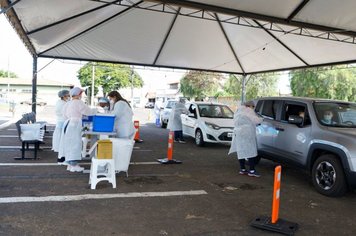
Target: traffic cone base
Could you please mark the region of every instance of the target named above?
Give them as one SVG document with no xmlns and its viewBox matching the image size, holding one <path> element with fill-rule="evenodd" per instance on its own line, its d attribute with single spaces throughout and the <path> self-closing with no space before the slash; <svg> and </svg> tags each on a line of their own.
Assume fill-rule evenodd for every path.
<svg viewBox="0 0 356 236">
<path fill-rule="evenodd" d="M 162 164 L 182 164 L 182 161 L 177 160 L 175 159 L 171 159 L 166 158 L 162 159 L 158 159 L 156 160 Z"/>
<path fill-rule="evenodd" d="M 264 216 L 260 216 L 253 220 L 250 224 L 252 226 L 261 229 L 275 232 L 287 235 L 294 235 L 294 234 L 297 230 L 299 226 L 297 223 L 290 222 L 282 219 L 278 219 L 276 223 L 273 224 L 272 221 L 271 217 Z"/>
</svg>

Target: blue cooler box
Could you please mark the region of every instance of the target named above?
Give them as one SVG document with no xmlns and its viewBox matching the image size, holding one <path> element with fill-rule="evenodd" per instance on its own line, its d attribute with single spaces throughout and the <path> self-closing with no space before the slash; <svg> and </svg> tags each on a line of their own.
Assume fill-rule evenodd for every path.
<svg viewBox="0 0 356 236">
<path fill-rule="evenodd" d="M 99 115 L 95 115 L 93 118 L 93 131 L 96 132 L 113 132 L 114 130 L 115 115 L 109 114 L 101 114 Z"/>
</svg>

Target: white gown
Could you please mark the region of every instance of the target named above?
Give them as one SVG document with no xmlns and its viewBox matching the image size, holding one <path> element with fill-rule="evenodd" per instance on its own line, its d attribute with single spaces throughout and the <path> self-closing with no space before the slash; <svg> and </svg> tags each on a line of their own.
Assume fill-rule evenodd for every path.
<svg viewBox="0 0 356 236">
<path fill-rule="evenodd" d="M 55 129 L 53 133 L 52 142 L 52 150 L 56 152 L 60 151 L 59 150 L 59 146 L 62 130 L 65 119 L 63 115 L 63 108 L 66 103 L 67 102 L 61 99 L 57 101 L 55 109 L 56 119 L 56 125 Z"/>
<path fill-rule="evenodd" d="M 257 156 L 256 128 L 256 125 L 261 123 L 264 120 L 256 114 L 253 109 L 243 106 L 240 107 L 234 116 L 234 133 L 230 149 L 228 154 L 236 152 L 238 159 L 243 159 L 252 158 Z"/>
<path fill-rule="evenodd" d="M 183 103 L 179 102 L 178 102 L 171 111 L 168 123 L 167 128 L 168 129 L 172 131 L 181 131 L 182 129 L 182 125 L 181 114 L 188 114 L 188 111 Z"/>
<path fill-rule="evenodd" d="M 70 101 L 66 103 L 63 109 L 63 116 L 67 119 L 64 123 L 62 133 L 59 150 L 59 155 L 65 156 L 65 161 L 72 161 L 81 160 L 82 142 L 82 115 L 93 115 L 93 112 L 83 101 L 75 99 Z"/>
<path fill-rule="evenodd" d="M 117 136 L 117 138 L 125 138 L 132 139 L 135 133 L 135 130 L 133 122 L 133 112 L 129 105 L 124 101 L 119 101 L 114 104 L 113 110 L 110 113 L 115 115 L 115 124 L 114 126 L 116 130 Z"/>
</svg>

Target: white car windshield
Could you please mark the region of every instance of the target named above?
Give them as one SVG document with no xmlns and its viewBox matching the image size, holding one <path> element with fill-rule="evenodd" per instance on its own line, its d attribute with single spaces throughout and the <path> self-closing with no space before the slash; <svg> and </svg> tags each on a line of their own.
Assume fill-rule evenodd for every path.
<svg viewBox="0 0 356 236">
<path fill-rule="evenodd" d="M 229 107 L 225 105 L 207 104 L 199 104 L 198 107 L 200 117 L 215 118 L 219 118 L 232 119 L 234 115 L 232 111 Z"/>
<path fill-rule="evenodd" d="M 351 127 L 356 127 L 356 104 L 349 103 L 335 102 L 316 102 L 314 105 L 316 114 L 319 122 L 323 125 L 327 126 L 344 127 L 350 128 Z"/>
<path fill-rule="evenodd" d="M 172 109 L 173 107 L 177 102 L 178 101 L 168 101 L 166 106 L 164 107 L 167 108 Z"/>
</svg>

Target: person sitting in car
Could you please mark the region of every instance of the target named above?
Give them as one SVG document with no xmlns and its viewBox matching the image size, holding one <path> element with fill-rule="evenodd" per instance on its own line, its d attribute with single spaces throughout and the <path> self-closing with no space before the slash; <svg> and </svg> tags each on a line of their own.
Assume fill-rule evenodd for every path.
<svg viewBox="0 0 356 236">
<path fill-rule="evenodd" d="M 327 109 L 324 113 L 323 118 L 321 120 L 322 123 L 325 124 L 334 124 L 337 122 L 333 121 L 333 115 L 332 111 L 328 110 Z"/>
</svg>

